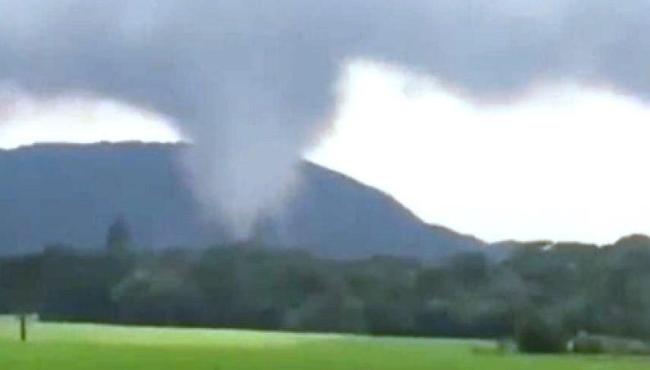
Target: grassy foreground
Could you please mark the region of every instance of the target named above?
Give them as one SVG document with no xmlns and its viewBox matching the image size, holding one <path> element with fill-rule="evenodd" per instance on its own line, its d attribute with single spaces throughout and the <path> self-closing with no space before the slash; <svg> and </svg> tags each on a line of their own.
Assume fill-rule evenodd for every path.
<svg viewBox="0 0 650 370">
<path fill-rule="evenodd" d="M 77 324 L 31 323 L 29 329 L 30 341 L 24 344 L 17 341 L 17 322 L 12 318 L 0 317 L 0 370 L 73 370 L 80 369 L 103 370 L 162 370 L 167 369 L 208 370 L 255 370 L 259 369 L 286 370 L 453 370 L 457 369 L 478 370 L 536 370 L 650 370 L 650 358 L 630 358 L 565 356 L 529 356 L 498 353 L 490 342 L 446 340 L 375 338 L 337 335 L 314 335 L 225 330 L 166 329 Z"/>
</svg>

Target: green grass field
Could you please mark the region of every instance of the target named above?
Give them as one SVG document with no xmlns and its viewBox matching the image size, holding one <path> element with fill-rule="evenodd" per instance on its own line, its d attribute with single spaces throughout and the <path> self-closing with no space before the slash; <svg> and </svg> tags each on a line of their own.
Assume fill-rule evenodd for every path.
<svg viewBox="0 0 650 370">
<path fill-rule="evenodd" d="M 213 370 L 255 370 L 259 369 L 286 370 L 451 370 L 460 369 L 499 370 L 518 369 L 535 370 L 650 370 L 650 358 L 583 356 L 566 355 L 556 356 L 536 356 L 499 354 L 491 342 L 452 340 L 377 338 L 337 335 L 314 335 L 225 330 L 166 329 L 78 324 L 31 323 L 29 327 L 29 343 L 20 343 L 17 339 L 17 323 L 14 318 L 2 317 L 0 321 L 0 370 L 74 370 L 79 369 L 102 370 L 154 369 Z"/>
</svg>

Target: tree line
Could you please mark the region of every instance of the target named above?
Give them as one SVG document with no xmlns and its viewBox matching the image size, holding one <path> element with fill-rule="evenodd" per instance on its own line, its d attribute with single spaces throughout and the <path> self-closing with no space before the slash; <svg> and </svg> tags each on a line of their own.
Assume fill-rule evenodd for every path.
<svg viewBox="0 0 650 370">
<path fill-rule="evenodd" d="M 44 320 L 157 325 L 243 328 L 275 330 L 335 332 L 395 335 L 491 338 L 518 337 L 520 345 L 541 350 L 559 350 L 567 338 L 580 331 L 645 339 L 650 338 L 650 239 L 642 236 L 626 237 L 613 245 L 604 247 L 577 244 L 523 243 L 515 245 L 507 256 L 498 260 L 490 259 L 480 251 L 462 253 L 436 263 L 382 256 L 361 260 L 338 260 L 319 258 L 301 250 L 269 248 L 252 243 L 239 245 L 217 245 L 201 250 L 186 248 L 151 251 L 133 247 L 126 222 L 119 220 L 109 229 L 105 248 L 90 252 L 63 245 L 51 246 L 38 254 L 0 259 L 0 313 L 36 312 Z"/>
</svg>

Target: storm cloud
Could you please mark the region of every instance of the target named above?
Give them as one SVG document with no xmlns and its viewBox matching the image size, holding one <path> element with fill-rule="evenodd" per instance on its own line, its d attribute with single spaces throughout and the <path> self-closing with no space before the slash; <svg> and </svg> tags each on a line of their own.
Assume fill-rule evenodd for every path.
<svg viewBox="0 0 650 370">
<path fill-rule="evenodd" d="M 365 59 L 398 65 L 432 76 L 450 88 L 477 102 L 501 101 L 520 96 L 537 85 L 569 80 L 584 84 L 602 86 L 646 100 L 650 99 L 650 1 L 576 0 L 519 1 L 455 0 L 411 0 L 393 1 L 371 0 L 285 0 L 269 1 L 229 0 L 119 0 L 105 1 L 73 0 L 0 0 L 0 87 L 42 97 L 87 96 L 110 99 L 161 114 L 173 121 L 194 144 L 183 161 L 197 198 L 206 205 L 206 210 L 229 223 L 236 237 L 246 237 L 258 217 L 277 207 L 291 192 L 301 155 L 324 132 L 336 110 L 337 80 L 348 61 Z"/>
</svg>

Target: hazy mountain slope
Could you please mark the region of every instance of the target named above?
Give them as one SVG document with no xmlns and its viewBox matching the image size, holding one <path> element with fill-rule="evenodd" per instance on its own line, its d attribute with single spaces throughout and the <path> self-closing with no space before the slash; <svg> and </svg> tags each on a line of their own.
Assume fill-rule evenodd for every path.
<svg viewBox="0 0 650 370">
<path fill-rule="evenodd" d="M 33 250 L 41 247 L 43 243 L 62 242 L 86 245 L 96 245 L 101 242 L 108 224 L 119 214 L 124 214 L 128 220 L 138 241 L 144 245 L 154 245 L 199 242 L 197 236 L 208 231 L 201 228 L 196 215 L 196 206 L 179 180 L 171 147 L 156 145 L 143 146 L 131 144 L 125 145 L 61 146 L 41 146 L 0 153 L 0 242 L 5 250 Z"/>
<path fill-rule="evenodd" d="M 302 169 L 303 183 L 299 194 L 288 208 L 286 219 L 290 221 L 289 244 L 315 246 L 321 254 L 334 256 L 359 257 L 380 253 L 422 257 L 437 257 L 450 252 L 480 247 L 482 243 L 475 239 L 461 235 L 444 228 L 431 226 L 423 223 L 413 214 L 392 198 L 377 190 L 361 184 L 348 177 L 312 164 L 305 164 Z"/>
<path fill-rule="evenodd" d="M 178 244 L 198 246 L 223 240 L 226 234 L 215 224 L 201 219 L 199 207 L 185 186 L 175 163 L 180 146 L 141 144 L 98 144 L 89 146 L 67 145 L 47 145 L 0 152 L 0 253 L 17 253 L 37 250 L 47 243 L 62 242 L 85 246 L 101 245 L 108 224 L 118 215 L 124 215 L 132 227 L 137 242 L 142 246 L 161 247 Z M 386 254 L 425 257 L 436 257 L 455 251 L 480 247 L 483 243 L 443 228 L 428 226 L 391 198 L 376 190 L 360 184 L 340 174 L 306 163 L 302 168 L 302 182 L 297 195 L 284 210 L 260 227 L 256 238 L 272 244 L 307 248 L 319 254 L 336 257 L 359 257 L 377 254 Z"/>
</svg>

